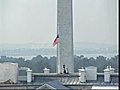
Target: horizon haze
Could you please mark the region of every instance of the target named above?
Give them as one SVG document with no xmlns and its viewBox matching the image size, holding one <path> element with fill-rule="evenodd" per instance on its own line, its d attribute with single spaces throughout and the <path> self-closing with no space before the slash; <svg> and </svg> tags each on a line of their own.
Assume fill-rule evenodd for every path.
<svg viewBox="0 0 120 90">
<path fill-rule="evenodd" d="M 0 0 L 0 44 L 5 44 L 3 43 L 12 44 L 17 44 L 36 43 L 51 43 L 51 45 L 53 41 L 56 36 L 57 28 L 57 0 Z M 118 39 L 117 20 L 117 0 L 73 0 L 73 20 L 74 24 L 73 33 L 73 38 L 74 42 L 83 42 L 94 43 L 104 44 L 115 45 L 118 47 Z M 74 47 L 75 46 L 77 45 L 74 43 Z"/>
</svg>

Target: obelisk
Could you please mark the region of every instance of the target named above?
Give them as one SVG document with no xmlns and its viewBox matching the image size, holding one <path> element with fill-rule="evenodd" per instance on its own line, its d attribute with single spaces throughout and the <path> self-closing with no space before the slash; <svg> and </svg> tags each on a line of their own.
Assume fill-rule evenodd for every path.
<svg viewBox="0 0 120 90">
<path fill-rule="evenodd" d="M 57 73 L 62 73 L 63 71 L 63 65 L 65 65 L 65 67 L 69 73 L 74 73 L 74 67 L 73 52 L 73 21 L 72 6 L 72 0 L 57 0 L 57 32 L 59 36 L 59 42 L 57 46 Z"/>
</svg>

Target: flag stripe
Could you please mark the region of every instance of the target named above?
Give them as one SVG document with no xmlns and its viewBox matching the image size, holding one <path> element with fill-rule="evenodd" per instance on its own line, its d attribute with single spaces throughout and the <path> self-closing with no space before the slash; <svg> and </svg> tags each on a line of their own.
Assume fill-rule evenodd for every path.
<svg viewBox="0 0 120 90">
<path fill-rule="evenodd" d="M 59 37 L 59 36 L 58 34 L 53 43 L 53 47 L 54 46 L 57 44 L 58 44 L 59 39 L 58 41 Z"/>
</svg>

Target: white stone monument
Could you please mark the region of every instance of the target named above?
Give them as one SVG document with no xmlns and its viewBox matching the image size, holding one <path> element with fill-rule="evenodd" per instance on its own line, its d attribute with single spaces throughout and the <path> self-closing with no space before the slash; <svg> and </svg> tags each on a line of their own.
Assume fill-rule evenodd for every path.
<svg viewBox="0 0 120 90">
<path fill-rule="evenodd" d="M 59 42 L 57 46 L 57 59 L 58 57 L 57 64 L 57 71 L 58 73 L 62 72 L 63 74 L 63 66 L 64 64 L 66 68 L 68 68 L 69 73 L 74 73 L 73 54 L 73 21 L 72 6 L 72 0 L 57 0 L 57 33 L 59 36 Z"/>
</svg>

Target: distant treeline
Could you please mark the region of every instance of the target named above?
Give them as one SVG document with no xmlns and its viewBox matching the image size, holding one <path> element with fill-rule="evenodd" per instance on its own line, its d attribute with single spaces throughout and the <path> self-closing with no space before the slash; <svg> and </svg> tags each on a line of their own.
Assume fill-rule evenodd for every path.
<svg viewBox="0 0 120 90">
<path fill-rule="evenodd" d="M 9 62 L 18 63 L 19 67 L 28 67 L 33 70 L 34 73 L 42 73 L 44 68 L 45 68 L 45 67 L 50 69 L 50 72 L 55 73 L 56 71 L 56 62 L 57 58 L 55 57 L 50 57 L 49 59 L 46 57 L 42 57 L 41 55 L 37 55 L 39 56 L 34 57 L 30 60 L 25 60 L 25 59 L 21 57 L 22 58 L 15 58 L 11 57 L 1 56 L 0 61 L 0 63 L 7 62 Z M 119 55 L 115 56 L 111 58 L 107 58 L 103 56 L 101 56 L 94 58 L 93 57 L 89 58 L 85 57 L 82 55 L 80 56 L 74 56 L 74 71 L 77 72 L 78 72 L 78 68 L 79 69 L 82 67 L 92 66 L 96 66 L 98 71 L 99 72 L 103 72 L 103 71 L 106 67 L 110 65 L 114 68 L 115 68 L 115 72 L 118 72 L 118 68 L 119 64 L 118 66 Z"/>
</svg>

